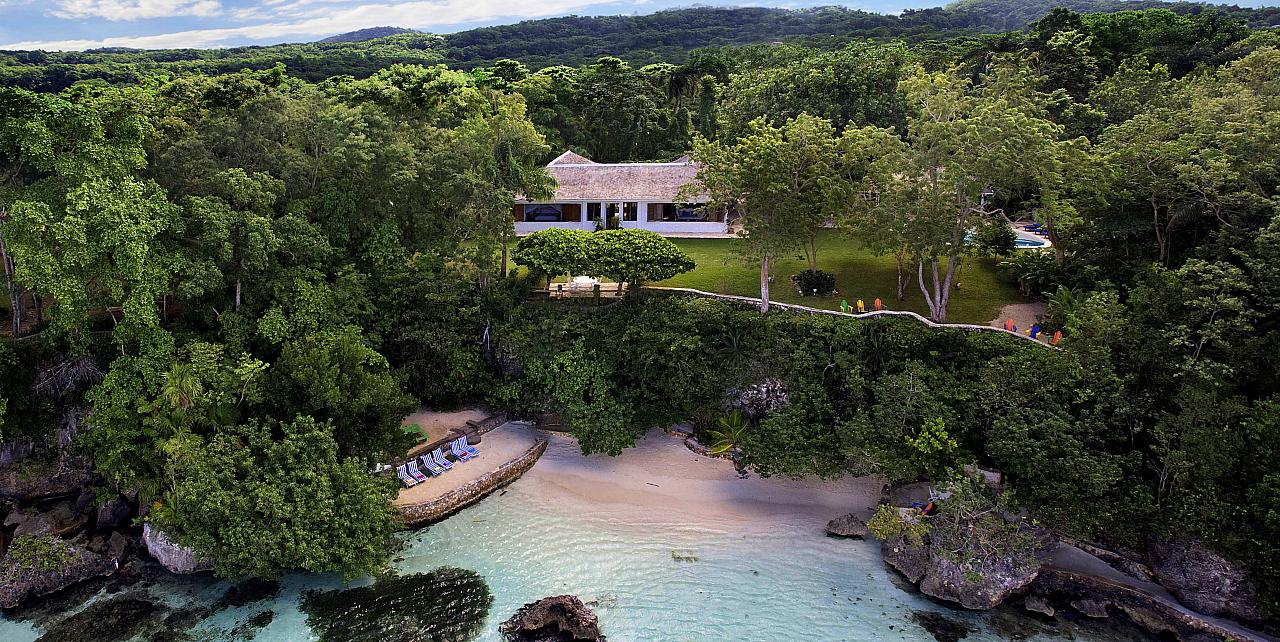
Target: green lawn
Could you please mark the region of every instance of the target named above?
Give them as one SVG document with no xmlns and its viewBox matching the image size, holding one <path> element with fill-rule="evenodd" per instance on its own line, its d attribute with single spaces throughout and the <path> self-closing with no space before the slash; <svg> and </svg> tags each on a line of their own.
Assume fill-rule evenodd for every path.
<svg viewBox="0 0 1280 642">
<path fill-rule="evenodd" d="M 835 231 L 821 230 L 819 238 L 818 264 L 820 269 L 836 274 L 838 295 L 829 297 L 801 297 L 788 278 L 806 267 L 802 254 L 774 262 L 771 300 L 837 310 L 843 298 L 852 304 L 861 297 L 869 308 L 878 296 L 889 309 L 907 309 L 927 316 L 928 312 L 913 271 L 903 303 L 895 300 L 896 272 L 892 256 L 878 257 Z M 694 239 L 674 238 L 675 242 L 697 262 L 696 270 L 654 285 L 693 288 L 712 292 L 755 297 L 759 297 L 759 265 L 746 263 L 734 249 L 737 242 L 731 239 Z M 957 278 L 958 288 L 953 291 L 948 310 L 948 321 L 955 323 L 986 323 L 995 318 L 1002 306 L 1025 301 L 1013 286 L 998 275 L 991 259 L 966 258 Z"/>
</svg>

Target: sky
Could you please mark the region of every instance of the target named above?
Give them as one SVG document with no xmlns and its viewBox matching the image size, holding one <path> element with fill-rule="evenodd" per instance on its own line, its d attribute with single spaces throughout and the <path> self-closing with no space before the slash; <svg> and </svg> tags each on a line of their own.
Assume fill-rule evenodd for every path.
<svg viewBox="0 0 1280 642">
<path fill-rule="evenodd" d="M 108 46 L 144 48 L 211 48 L 255 44 L 312 41 L 340 33 L 373 26 L 398 26 L 442 34 L 475 27 L 566 15 L 618 15 L 651 13 L 659 10 L 693 4 L 693 0 L 169 0 L 0 0 L 0 49 L 78 50 Z M 731 2 L 718 0 L 698 0 L 699 5 L 795 7 L 838 4 L 884 13 L 895 13 L 909 7 L 939 6 L 948 0 L 865 0 L 858 2 L 792 0 Z"/>
<path fill-rule="evenodd" d="M 395 26 L 444 33 L 482 26 L 565 15 L 613 15 L 642 14 L 692 4 L 687 0 L 0 0 L 0 49 L 80 50 L 107 46 L 145 48 L 205 48 L 312 41 L 340 33 L 373 26 Z M 882 13 L 897 13 L 905 9 L 940 6 L 948 0 L 860 0 L 848 3 L 831 0 L 699 0 L 698 5 L 798 7 L 837 4 Z M 1273 0 L 1242 0 L 1241 5 L 1271 4 Z"/>
</svg>

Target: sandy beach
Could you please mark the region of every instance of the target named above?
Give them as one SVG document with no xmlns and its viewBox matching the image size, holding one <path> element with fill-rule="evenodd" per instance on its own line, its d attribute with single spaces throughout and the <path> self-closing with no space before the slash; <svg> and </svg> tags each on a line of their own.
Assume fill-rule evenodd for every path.
<svg viewBox="0 0 1280 642">
<path fill-rule="evenodd" d="M 655 523 L 666 523 L 683 516 L 754 525 L 786 517 L 786 524 L 821 530 L 833 517 L 852 512 L 868 518 L 880 498 L 883 481 L 873 477 L 846 477 L 838 480 L 769 478 L 765 480 L 755 475 L 741 480 L 729 460 L 698 456 L 687 449 L 681 440 L 654 429 L 617 457 L 598 454 L 584 457 L 573 437 L 557 433 L 539 433 L 550 441 L 544 456 L 519 482 L 579 504 L 581 511 L 608 511 L 642 521 L 649 515 Z"/>
<path fill-rule="evenodd" d="M 424 430 L 427 436 L 425 441 L 430 442 L 443 438 L 451 428 L 461 428 L 469 421 L 479 422 L 490 416 L 490 413 L 482 409 L 470 408 L 454 411 L 434 411 L 424 408 L 403 419 L 402 425 L 418 425 Z"/>
</svg>

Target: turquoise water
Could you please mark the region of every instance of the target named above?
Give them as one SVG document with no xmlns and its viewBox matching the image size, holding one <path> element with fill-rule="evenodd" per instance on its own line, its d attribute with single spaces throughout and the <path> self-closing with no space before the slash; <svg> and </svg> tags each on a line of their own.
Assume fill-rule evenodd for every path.
<svg viewBox="0 0 1280 642">
<path fill-rule="evenodd" d="M 801 517 L 767 520 L 727 518 L 694 519 L 651 511 L 602 508 L 583 512 L 580 503 L 558 495 L 545 484 L 523 479 L 478 505 L 429 528 L 407 534 L 394 566 L 404 573 L 425 572 L 446 565 L 478 571 L 494 595 L 494 603 L 479 641 L 497 642 L 497 626 L 522 604 L 551 594 L 574 593 L 593 606 L 610 641 L 773 641 L 933 640 L 911 617 L 915 610 L 942 612 L 970 627 L 969 641 L 1004 639 L 991 624 L 1021 618 L 1012 611 L 1000 616 L 951 610 L 895 587 L 874 543 L 826 538 Z M 298 605 L 303 590 L 341 588 L 340 577 L 295 575 L 284 578 L 281 592 L 269 601 L 221 610 L 201 621 L 193 632 L 195 640 L 235 639 L 234 630 L 252 615 L 270 608 L 275 618 L 254 639 L 288 642 L 316 639 Z M 165 579 L 146 589 L 175 606 L 213 604 L 229 584 L 198 577 Z M 1028 640 L 1103 640 L 1117 637 L 1060 626 L 1051 629 L 1036 624 Z M 0 641 L 19 642 L 36 639 L 38 633 L 29 624 L 0 620 Z"/>
</svg>

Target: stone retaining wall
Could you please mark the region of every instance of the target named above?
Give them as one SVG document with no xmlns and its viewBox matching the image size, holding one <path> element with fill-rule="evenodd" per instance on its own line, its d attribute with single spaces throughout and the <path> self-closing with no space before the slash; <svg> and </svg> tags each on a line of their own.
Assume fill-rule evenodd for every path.
<svg viewBox="0 0 1280 642">
<path fill-rule="evenodd" d="M 885 310 L 862 313 L 846 313 L 834 310 L 828 310 L 792 304 L 780 303 L 771 301 L 770 306 L 786 310 L 811 314 L 817 314 L 858 319 L 867 319 L 884 316 L 892 316 L 910 318 L 933 328 L 969 331 L 1001 333 L 1028 341 L 1042 347 L 1053 349 L 1058 348 L 1023 334 L 1009 331 L 999 327 L 971 324 L 936 323 L 914 312 L 894 310 Z M 761 303 L 759 298 L 719 294 L 688 288 L 657 286 L 644 286 L 646 289 L 685 294 L 729 302 L 757 306 Z"/>
<path fill-rule="evenodd" d="M 418 526 L 441 519 L 464 507 L 474 503 L 488 494 L 514 481 L 532 467 L 544 452 L 548 444 L 547 440 L 539 439 L 536 443 L 517 458 L 504 464 L 497 469 L 459 488 L 427 502 L 398 507 L 406 524 L 412 526 Z"/>
</svg>

